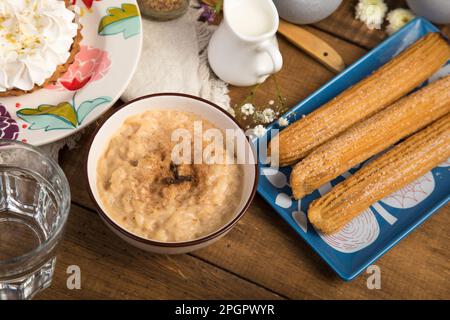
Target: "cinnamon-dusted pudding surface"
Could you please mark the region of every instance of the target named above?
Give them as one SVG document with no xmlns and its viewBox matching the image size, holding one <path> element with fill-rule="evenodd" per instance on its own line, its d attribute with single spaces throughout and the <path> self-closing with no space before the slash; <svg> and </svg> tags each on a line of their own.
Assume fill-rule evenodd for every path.
<svg viewBox="0 0 450 320">
<path fill-rule="evenodd" d="M 142 114 L 128 118 L 110 141 L 97 164 L 97 182 L 99 196 L 108 216 L 117 224 L 129 232 L 147 239 L 165 242 L 178 242 L 196 239 L 218 230 L 234 217 L 241 198 L 240 186 L 243 180 L 243 170 L 234 160 L 233 155 L 227 153 L 225 148 L 220 149 L 231 164 L 177 164 L 173 161 L 172 150 L 181 140 L 171 141 L 172 132 L 177 129 L 186 129 L 194 138 L 194 121 L 201 121 L 203 132 L 216 127 L 209 122 L 192 113 L 176 111 L 148 111 Z M 203 139 L 202 147 L 196 150 L 204 152 L 211 142 Z M 190 145 L 193 156 L 195 150 L 193 139 Z"/>
</svg>

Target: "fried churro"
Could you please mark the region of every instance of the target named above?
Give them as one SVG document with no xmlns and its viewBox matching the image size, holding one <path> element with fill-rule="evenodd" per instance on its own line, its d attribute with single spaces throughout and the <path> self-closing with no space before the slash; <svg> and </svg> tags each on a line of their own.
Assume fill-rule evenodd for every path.
<svg viewBox="0 0 450 320">
<path fill-rule="evenodd" d="M 335 186 L 331 191 L 320 198 L 312 202 L 308 211 L 308 217 L 311 223 L 318 229 L 326 234 L 337 232 L 355 217 L 374 203 L 414 181 L 421 176 L 450 157 L 450 114 L 447 114 L 429 126 L 410 137 L 364 167 L 341 183 Z"/>
<path fill-rule="evenodd" d="M 305 157 L 315 148 L 344 131 L 354 124 L 370 116 L 391 104 L 412 90 L 436 72 L 450 57 L 450 45 L 437 33 L 430 33 L 400 54 L 371 75 L 361 81 L 345 91 L 318 109 L 294 123 L 279 134 L 276 142 L 271 142 L 270 152 L 279 152 L 278 157 L 271 157 L 279 160 L 279 166 L 285 166 L 290 165 Z M 279 143 L 279 148 L 275 147 L 274 143 Z"/>
<path fill-rule="evenodd" d="M 294 197 L 299 199 L 312 192 L 321 186 L 347 171 L 351 168 L 378 153 L 450 112 L 450 76 L 445 77 L 400 100 L 366 120 L 359 122 L 336 137 L 326 142 L 294 166 L 291 176 L 291 185 Z"/>
</svg>

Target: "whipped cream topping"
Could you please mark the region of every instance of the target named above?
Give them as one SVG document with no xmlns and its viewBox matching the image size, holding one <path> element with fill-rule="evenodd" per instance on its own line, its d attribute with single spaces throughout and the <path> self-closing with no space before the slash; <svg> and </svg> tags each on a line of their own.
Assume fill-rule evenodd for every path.
<svg viewBox="0 0 450 320">
<path fill-rule="evenodd" d="M 75 13 L 67 8 L 64 1 L 60 0 L 0 0 L 0 93 L 12 89 L 30 90 L 36 85 L 43 85 L 45 81 L 53 75 L 59 65 L 66 63 L 70 55 L 71 46 L 77 33 L 78 25 L 75 21 Z"/>
</svg>

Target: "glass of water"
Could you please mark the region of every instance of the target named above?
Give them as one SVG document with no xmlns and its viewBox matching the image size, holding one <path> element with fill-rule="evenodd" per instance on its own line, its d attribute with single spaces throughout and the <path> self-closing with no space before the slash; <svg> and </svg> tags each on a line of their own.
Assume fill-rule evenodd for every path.
<svg viewBox="0 0 450 320">
<path fill-rule="evenodd" d="M 0 300 L 9 299 L 30 299 L 38 292 L 48 287 L 51 283 L 56 260 L 55 251 L 61 239 L 64 227 L 67 220 L 70 208 L 70 189 L 66 178 L 63 172 L 56 162 L 33 147 L 22 143 L 0 139 Z"/>
</svg>

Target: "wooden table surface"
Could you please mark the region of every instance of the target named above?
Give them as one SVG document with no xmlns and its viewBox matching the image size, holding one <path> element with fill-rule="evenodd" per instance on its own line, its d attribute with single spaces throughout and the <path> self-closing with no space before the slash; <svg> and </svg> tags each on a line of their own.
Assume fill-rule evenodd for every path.
<svg viewBox="0 0 450 320">
<path fill-rule="evenodd" d="M 448 205 L 423 224 L 375 263 L 381 268 L 381 290 L 368 290 L 366 283 L 368 275 L 362 274 L 351 282 L 343 282 L 319 257 L 258 195 L 244 217 L 228 235 L 210 247 L 188 254 L 173 256 L 151 254 L 132 247 L 115 236 L 100 220 L 88 195 L 82 172 L 84 155 L 87 150 L 87 143 L 96 124 L 86 130 L 78 146 L 72 150 L 63 150 L 60 155 L 60 163 L 68 177 L 72 193 L 72 206 L 65 236 L 59 252 L 57 265 L 52 286 L 38 295 L 37 299 L 418 299 L 427 298 L 450 299 L 449 235 L 448 230 L 450 219 Z M 384 31 L 369 31 L 363 24 L 353 19 L 354 1 L 344 1 L 339 10 L 327 19 L 306 28 L 331 44 L 342 56 L 347 64 L 352 63 L 385 38 Z M 276 76 L 287 105 L 292 106 L 306 97 L 335 75 L 280 37 L 280 46 L 285 63 L 281 72 Z M 68 275 L 66 271 L 69 265 L 78 265 L 81 270 L 81 290 L 68 290 L 66 283 Z M 255 103 L 264 104 L 276 94 L 270 79 L 259 90 Z M 249 92 L 249 88 L 229 88 L 233 103 L 239 103 Z M 443 26 L 443 31 L 450 36 L 450 26 Z"/>
</svg>

